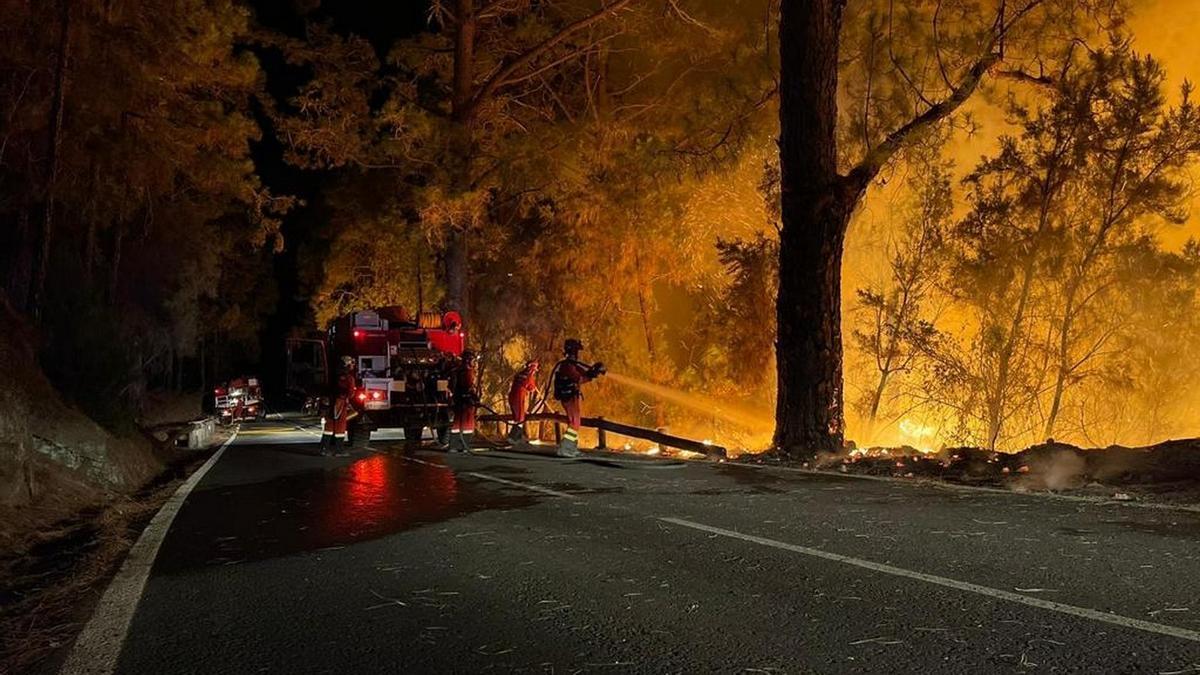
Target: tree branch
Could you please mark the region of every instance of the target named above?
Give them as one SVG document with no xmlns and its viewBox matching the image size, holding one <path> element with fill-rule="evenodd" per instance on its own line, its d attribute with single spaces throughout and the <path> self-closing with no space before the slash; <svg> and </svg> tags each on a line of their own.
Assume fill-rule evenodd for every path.
<svg viewBox="0 0 1200 675">
<path fill-rule="evenodd" d="M 569 24 L 555 34 L 526 51 L 493 74 L 485 81 L 471 101 L 471 107 L 474 108 L 492 96 L 498 88 L 508 84 L 517 72 L 533 63 L 538 57 L 561 43 L 574 34 L 595 24 L 631 4 L 635 0 L 617 0 L 611 4 L 601 8 L 594 13 Z"/>
<path fill-rule="evenodd" d="M 995 71 L 994 76 L 1000 78 L 1008 79 L 1029 84 L 1052 88 L 1058 86 L 1058 81 L 1049 75 L 1041 74 L 1036 75 L 1022 69 L 1002 69 Z"/>
<path fill-rule="evenodd" d="M 575 59 L 593 50 L 600 45 L 615 38 L 617 34 L 613 34 L 601 38 L 570 52 L 562 57 L 537 68 L 526 74 L 508 79 L 503 85 L 511 85 L 533 79 L 567 62 Z"/>
<path fill-rule="evenodd" d="M 844 186 L 857 193 L 864 190 L 907 139 L 951 115 L 973 94 L 987 72 L 999 59 L 998 54 L 989 54 L 975 63 L 947 98 L 933 105 L 924 112 L 890 133 L 885 139 L 865 156 L 862 161 L 843 177 Z"/>
</svg>

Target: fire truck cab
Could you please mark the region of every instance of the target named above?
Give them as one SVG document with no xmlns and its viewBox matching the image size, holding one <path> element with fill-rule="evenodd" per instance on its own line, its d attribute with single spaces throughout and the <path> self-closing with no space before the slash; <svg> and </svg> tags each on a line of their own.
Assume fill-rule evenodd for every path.
<svg viewBox="0 0 1200 675">
<path fill-rule="evenodd" d="M 457 312 L 423 312 L 414 318 L 402 307 L 394 306 L 350 313 L 335 320 L 324 335 L 289 339 L 287 346 L 289 389 L 309 397 L 329 397 L 339 374 L 335 370 L 346 355 L 354 360 L 356 386 L 351 403 L 359 413 L 351 422 L 351 443 L 360 446 L 367 444 L 371 432 L 383 428 L 401 428 L 407 440 L 418 440 L 426 427 L 443 439 L 452 423 L 451 375 L 463 352 L 466 337 L 461 317 Z"/>
</svg>

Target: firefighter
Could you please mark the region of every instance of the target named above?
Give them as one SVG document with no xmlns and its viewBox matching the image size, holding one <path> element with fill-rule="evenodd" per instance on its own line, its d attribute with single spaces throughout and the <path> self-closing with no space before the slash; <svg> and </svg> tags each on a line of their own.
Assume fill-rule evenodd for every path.
<svg viewBox="0 0 1200 675">
<path fill-rule="evenodd" d="M 509 440 L 515 443 L 524 442 L 525 435 L 524 424 L 529 407 L 531 395 L 535 395 L 537 391 L 537 384 L 536 377 L 541 365 L 538 361 L 533 360 L 526 363 L 524 367 L 514 375 L 508 395 L 508 400 L 512 418 L 512 425 L 509 432 Z"/>
<path fill-rule="evenodd" d="M 231 422 L 238 422 L 243 420 L 245 415 L 245 404 L 247 392 L 246 381 L 240 378 L 234 378 L 229 384 L 229 389 L 231 396 L 234 400 L 233 409 L 231 415 Z"/>
<path fill-rule="evenodd" d="M 476 389 L 477 356 L 472 350 L 465 350 L 462 354 L 460 363 L 453 373 L 451 385 L 453 418 L 449 440 L 449 452 L 467 452 L 471 446 L 474 432 L 476 407 L 478 400 Z"/>
<path fill-rule="evenodd" d="M 582 384 L 592 380 L 606 372 L 603 364 L 598 362 L 592 366 L 579 361 L 579 355 L 583 348 L 581 341 L 571 337 L 564 342 L 564 358 L 555 366 L 553 381 L 555 399 L 561 403 L 568 418 L 568 427 L 559 446 L 558 455 L 568 457 L 579 456 L 578 437 L 582 419 Z"/>
<path fill-rule="evenodd" d="M 321 456 L 348 456 L 349 452 L 345 447 L 349 420 L 356 414 L 352 409 L 351 400 L 357 385 L 355 371 L 355 359 L 351 356 L 343 356 L 342 361 L 342 370 L 338 376 L 324 423 L 324 428 L 321 443 Z"/>
</svg>

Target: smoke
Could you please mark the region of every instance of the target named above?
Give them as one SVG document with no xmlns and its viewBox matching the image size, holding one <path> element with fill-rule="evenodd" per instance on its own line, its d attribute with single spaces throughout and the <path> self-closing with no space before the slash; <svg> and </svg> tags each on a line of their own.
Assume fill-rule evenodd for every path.
<svg viewBox="0 0 1200 675">
<path fill-rule="evenodd" d="M 1028 489 L 1062 490 L 1078 486 L 1085 473 L 1086 465 L 1084 458 L 1071 449 L 1061 449 L 1046 453 L 1035 454 L 1029 461 L 1029 472 L 1019 486 Z"/>
<path fill-rule="evenodd" d="M 706 415 L 720 419 L 756 432 L 769 431 L 773 426 L 773 420 L 769 413 L 739 406 L 705 396 L 690 393 L 616 373 L 608 373 L 607 378 L 612 382 L 652 395 L 657 398 Z"/>
</svg>

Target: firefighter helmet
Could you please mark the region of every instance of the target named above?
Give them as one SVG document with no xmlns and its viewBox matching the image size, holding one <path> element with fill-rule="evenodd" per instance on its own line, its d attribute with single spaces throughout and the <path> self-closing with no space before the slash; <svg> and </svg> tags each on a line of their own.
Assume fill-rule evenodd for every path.
<svg viewBox="0 0 1200 675">
<path fill-rule="evenodd" d="M 351 369 L 355 367 L 355 361 L 354 357 L 348 355 L 344 355 L 341 360 L 343 367 L 347 369 Z"/>
<path fill-rule="evenodd" d="M 564 343 L 564 353 L 568 355 L 577 355 L 584 347 L 582 342 L 576 338 L 568 338 Z"/>
</svg>

